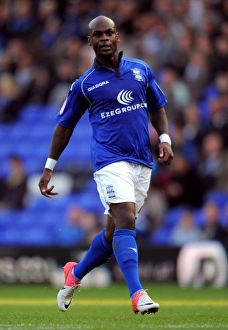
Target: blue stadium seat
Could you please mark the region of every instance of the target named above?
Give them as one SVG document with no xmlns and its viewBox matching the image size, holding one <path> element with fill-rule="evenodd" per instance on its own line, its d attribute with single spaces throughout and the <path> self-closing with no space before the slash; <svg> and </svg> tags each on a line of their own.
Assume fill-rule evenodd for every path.
<svg viewBox="0 0 228 330">
<path fill-rule="evenodd" d="M 228 205 L 228 193 L 220 191 L 210 191 L 206 196 L 204 202 L 210 201 L 214 201 L 220 208 L 222 208 L 227 205 Z"/>
<path fill-rule="evenodd" d="M 148 240 L 148 243 L 151 245 L 169 245 L 170 241 L 170 235 L 171 231 L 169 229 L 162 227 L 153 232 L 150 236 Z"/>
<path fill-rule="evenodd" d="M 37 226 L 26 231 L 24 238 L 20 244 L 24 246 L 51 246 L 56 245 L 56 238 L 53 232 L 51 232 L 45 228 L 39 227 Z"/>
<path fill-rule="evenodd" d="M 30 124 L 33 124 L 40 121 L 40 120 L 43 116 L 44 113 L 42 105 L 30 104 L 25 105 L 20 111 L 18 118 L 18 122 L 22 122 Z"/>
<path fill-rule="evenodd" d="M 15 122 L 17 123 L 13 124 L 10 130 L 10 138 L 17 143 L 20 141 L 27 141 L 29 137 L 32 133 L 31 127 L 26 123 L 21 123 Z"/>
<path fill-rule="evenodd" d="M 6 159 L 13 153 L 15 153 L 16 149 L 15 151 L 15 146 L 11 139 L 8 138 L 6 134 L 3 138 L 2 136 L 2 146 L 0 148 L 0 161 L 2 161 L 2 159 Z M 3 142 L 4 140 L 4 144 Z"/>
<path fill-rule="evenodd" d="M 172 229 L 176 226 L 180 219 L 185 209 L 185 207 L 183 206 L 178 207 L 172 208 L 167 211 L 164 216 L 163 221 L 164 226 L 168 229 Z"/>
<path fill-rule="evenodd" d="M 193 212 L 194 219 L 194 223 L 197 225 L 195 226 L 202 227 L 205 225 L 206 221 L 205 215 L 203 209 L 201 208 L 197 208 L 199 209 L 195 209 Z"/>
<path fill-rule="evenodd" d="M 56 123 L 54 120 L 51 124 L 46 122 L 42 123 L 43 122 L 36 123 L 33 127 L 29 135 L 31 140 L 38 145 L 40 144 L 38 143 L 46 143 L 48 148 L 51 141 L 51 140 Z"/>
<path fill-rule="evenodd" d="M 19 246 L 23 245 L 23 241 L 25 237 L 25 233 L 23 233 L 23 236 L 21 232 L 20 232 L 15 228 L 11 227 L 12 228 L 7 228 L 3 230 L 2 230 L 0 238 L 0 245 L 7 246 Z"/>
</svg>

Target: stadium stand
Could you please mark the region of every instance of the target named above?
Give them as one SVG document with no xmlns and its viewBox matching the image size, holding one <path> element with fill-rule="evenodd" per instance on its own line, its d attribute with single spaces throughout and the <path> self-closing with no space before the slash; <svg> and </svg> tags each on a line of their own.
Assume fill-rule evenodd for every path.
<svg viewBox="0 0 228 330">
<path fill-rule="evenodd" d="M 210 180 L 210 187 L 203 191 L 203 201 L 201 206 L 192 209 L 196 223 L 200 228 L 205 224 L 204 203 L 211 199 L 219 206 L 220 214 L 219 220 L 224 228 L 228 231 L 228 191 L 227 174 L 228 130 L 227 99 L 228 93 L 228 49 L 227 45 L 228 29 L 228 4 L 227 0 L 207 1 L 135 1 L 69 1 L 51 0 L 48 7 L 46 1 L 15 0 L 0 2 L 0 176 L 4 181 L 9 173 L 8 158 L 16 153 L 23 161 L 28 179 L 28 189 L 25 209 L 15 210 L 0 208 L 0 245 L 28 246 L 33 245 L 41 246 L 62 245 L 67 243 L 57 234 L 66 221 L 67 210 L 72 203 L 76 203 L 87 212 L 94 212 L 102 222 L 103 210 L 92 177 L 90 158 L 90 145 L 91 129 L 87 113 L 82 117 L 67 148 L 61 157 L 56 167 L 56 190 L 61 192 L 59 196 L 48 200 L 38 194 L 37 180 L 46 160 L 49 144 L 55 125 L 55 117 L 61 106 L 60 100 L 64 100 L 65 92 L 76 78 L 89 67 L 93 60 L 93 55 L 86 45 L 87 25 L 90 19 L 99 14 L 104 14 L 116 20 L 123 42 L 124 55 L 139 57 L 151 65 L 169 101 L 167 111 L 170 123 L 174 153 L 184 153 L 189 161 L 189 166 L 200 172 L 200 165 L 204 160 L 204 151 L 201 143 L 208 132 L 219 132 L 223 141 L 223 148 L 217 159 L 221 162 L 216 170 L 211 170 L 215 175 Z M 144 233 L 150 245 L 169 245 L 170 234 L 180 218 L 182 213 L 190 205 L 180 205 L 176 208 L 170 208 L 169 204 L 161 219 L 160 226 Z M 169 168 L 163 169 L 156 163 L 153 182 L 166 201 L 167 186 L 174 188 Z M 80 228 L 76 228 L 68 244 L 79 245 L 84 234 Z M 157 141 L 152 130 L 151 139 L 155 157 L 157 148 Z M 20 12 L 15 17 L 13 8 L 17 5 L 25 17 L 21 21 Z M 185 115 L 190 104 L 196 109 L 198 118 L 191 109 L 189 115 Z M 39 82 L 40 77 L 37 73 L 42 66 L 42 82 Z M 53 31 L 49 31 L 50 23 L 56 21 Z M 200 177 L 198 184 L 202 186 L 204 178 Z M 223 167 L 223 174 L 218 170 Z M 153 193 L 153 184 L 150 193 Z M 45 79 L 45 71 L 48 75 Z"/>
</svg>

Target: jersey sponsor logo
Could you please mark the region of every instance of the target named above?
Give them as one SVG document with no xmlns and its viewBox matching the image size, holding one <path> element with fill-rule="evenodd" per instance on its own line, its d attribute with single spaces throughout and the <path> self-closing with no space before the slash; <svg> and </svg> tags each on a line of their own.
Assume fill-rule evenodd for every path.
<svg viewBox="0 0 228 330">
<path fill-rule="evenodd" d="M 117 98 L 118 102 L 124 105 L 128 105 L 135 99 L 131 96 L 133 92 L 131 91 L 126 90 L 122 90 L 117 96 Z"/>
<path fill-rule="evenodd" d="M 101 113 L 101 117 L 102 119 L 115 116 L 116 115 L 118 115 L 132 111 L 144 108 L 147 108 L 147 103 L 140 103 L 133 105 L 129 105 L 125 107 L 119 108 L 117 108 L 114 110 L 103 112 Z"/>
<path fill-rule="evenodd" d="M 88 90 L 87 88 L 88 92 L 98 88 L 107 84 L 109 84 L 109 81 L 106 80 L 106 81 L 101 82 L 92 86 L 93 87 L 89 87 Z"/>
<path fill-rule="evenodd" d="M 135 68 L 131 69 L 133 73 L 134 77 L 135 80 L 139 81 L 143 81 L 143 78 L 141 72 L 139 68 Z"/>
</svg>

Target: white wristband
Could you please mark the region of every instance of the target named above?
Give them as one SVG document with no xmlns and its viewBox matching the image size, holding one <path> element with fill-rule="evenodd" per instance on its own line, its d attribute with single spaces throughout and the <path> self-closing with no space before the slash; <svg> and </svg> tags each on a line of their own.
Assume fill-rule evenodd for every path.
<svg viewBox="0 0 228 330">
<path fill-rule="evenodd" d="M 165 142 L 169 144 L 170 144 L 171 147 L 171 140 L 169 135 L 165 133 L 164 133 L 162 134 L 161 134 L 159 138 L 161 143 Z"/>
<path fill-rule="evenodd" d="M 49 169 L 53 171 L 54 168 L 57 162 L 55 159 L 49 158 L 48 158 L 45 165 L 45 168 Z"/>
</svg>

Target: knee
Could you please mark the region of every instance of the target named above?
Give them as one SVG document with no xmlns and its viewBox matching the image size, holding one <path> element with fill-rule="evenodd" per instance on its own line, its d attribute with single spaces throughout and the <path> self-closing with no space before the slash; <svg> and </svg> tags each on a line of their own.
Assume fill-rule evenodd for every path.
<svg viewBox="0 0 228 330">
<path fill-rule="evenodd" d="M 135 217 L 133 212 L 126 211 L 117 218 L 115 219 L 116 225 L 116 229 L 126 229 L 135 230 Z"/>
<path fill-rule="evenodd" d="M 126 203 L 112 204 L 111 203 L 110 209 L 112 216 L 114 220 L 116 230 L 117 229 L 121 229 L 123 228 L 128 229 L 135 230 L 135 204 L 130 202 L 124 202 Z"/>
<path fill-rule="evenodd" d="M 117 221 L 116 229 L 126 229 L 135 230 L 135 220 L 121 219 L 118 223 Z"/>
</svg>

